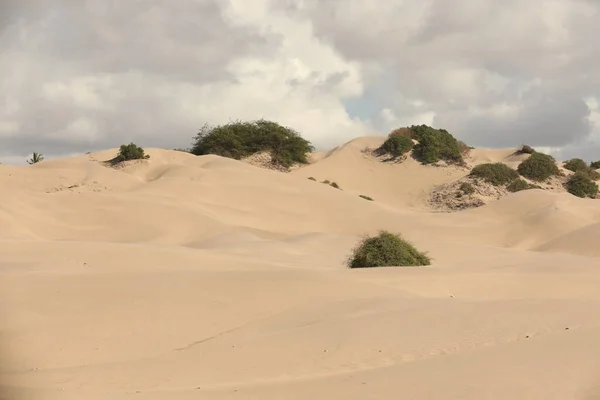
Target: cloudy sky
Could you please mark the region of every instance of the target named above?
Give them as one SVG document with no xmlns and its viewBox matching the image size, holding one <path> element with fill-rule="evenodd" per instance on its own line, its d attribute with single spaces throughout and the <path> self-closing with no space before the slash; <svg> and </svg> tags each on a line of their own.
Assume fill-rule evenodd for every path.
<svg viewBox="0 0 600 400">
<path fill-rule="evenodd" d="M 42 152 L 49 158 L 114 147 L 131 140 L 144 147 L 187 147 L 201 125 L 266 118 L 294 128 L 320 148 L 332 147 L 360 135 L 383 134 L 396 127 L 422 123 L 448 129 L 457 137 L 476 147 L 513 147 L 524 143 L 553 150 L 559 158 L 579 156 L 588 160 L 600 159 L 600 52 L 600 0 L 152 0 L 0 0 L 0 162 L 21 165 L 32 151 Z"/>
</svg>

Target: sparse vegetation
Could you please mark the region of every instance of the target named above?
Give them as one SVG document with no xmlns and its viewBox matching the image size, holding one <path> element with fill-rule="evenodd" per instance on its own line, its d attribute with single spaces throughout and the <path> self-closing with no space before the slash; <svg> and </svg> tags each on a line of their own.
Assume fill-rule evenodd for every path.
<svg viewBox="0 0 600 400">
<path fill-rule="evenodd" d="M 595 161 L 590 163 L 590 168 L 594 170 L 600 169 L 600 159 L 599 161 Z"/>
<path fill-rule="evenodd" d="M 456 138 L 447 131 L 443 129 L 435 129 L 426 125 L 410 126 L 413 138 L 419 142 L 414 146 L 413 153 L 416 159 L 424 164 L 428 164 L 435 163 L 442 160 L 453 164 L 464 165 L 463 153 L 463 149 Z"/>
<path fill-rule="evenodd" d="M 519 173 L 503 163 L 486 163 L 475 166 L 470 172 L 470 176 L 480 178 L 495 186 L 499 186 L 507 184 L 519 177 Z"/>
<path fill-rule="evenodd" d="M 340 189 L 339 185 L 335 182 L 331 182 L 330 185 L 332 187 L 337 188 L 335 189 Z"/>
<path fill-rule="evenodd" d="M 377 236 L 364 238 L 353 250 L 347 261 L 348 268 L 364 268 L 381 267 L 404 266 L 419 266 L 430 265 L 431 261 L 429 257 L 424 253 L 419 251 L 410 243 L 397 234 L 393 234 L 387 231 L 381 231 Z"/>
<path fill-rule="evenodd" d="M 546 180 L 552 176 L 560 176 L 560 171 L 556 164 L 556 160 L 552 156 L 542 153 L 534 152 L 530 157 L 519 164 L 517 170 L 521 176 L 532 180 L 541 182 Z"/>
<path fill-rule="evenodd" d="M 390 135 L 382 145 L 376 151 L 381 154 L 388 154 L 395 158 L 399 157 L 407 153 L 412 149 L 414 145 L 413 141 L 409 137 L 399 134 Z"/>
<path fill-rule="evenodd" d="M 180 148 L 176 148 L 172 150 L 176 151 L 190 153 L 191 153 L 191 149 Z"/>
<path fill-rule="evenodd" d="M 327 180 L 323 180 L 321 183 L 325 184 L 329 184 L 327 185 L 331 184 L 331 181 Z"/>
<path fill-rule="evenodd" d="M 506 189 L 510 192 L 518 192 L 523 190 L 536 189 L 541 189 L 541 187 L 540 186 L 531 184 L 521 178 L 518 178 L 509 183 L 506 187 Z"/>
<path fill-rule="evenodd" d="M 28 164 L 31 165 L 38 163 L 44 160 L 46 158 L 40 153 L 35 152 L 31 155 L 33 156 L 28 160 L 27 161 Z"/>
<path fill-rule="evenodd" d="M 528 145 L 522 145 L 520 149 L 518 151 L 517 149 L 517 154 L 532 154 L 536 152 L 535 149 Z"/>
<path fill-rule="evenodd" d="M 238 160 L 259 152 L 265 151 L 270 153 L 273 164 L 288 168 L 296 163 L 308 164 L 307 154 L 315 150 L 310 142 L 301 137 L 299 133 L 290 128 L 282 126 L 274 122 L 262 120 L 247 122 L 233 122 L 223 125 L 212 127 L 205 125 L 196 136 L 191 152 L 196 155 L 216 154 L 225 157 L 233 158 Z"/>
<path fill-rule="evenodd" d="M 459 190 L 463 193 L 461 194 L 469 195 L 474 193 L 475 192 L 475 188 L 474 187 L 471 183 L 467 182 L 462 182 L 459 188 Z"/>
<path fill-rule="evenodd" d="M 144 149 L 131 142 L 132 143 L 121 145 L 116 159 L 117 162 L 120 162 L 132 160 L 147 159 L 151 157 L 145 154 Z"/>
<path fill-rule="evenodd" d="M 565 185 L 568 192 L 578 197 L 584 198 L 588 197 L 591 198 L 595 198 L 598 193 L 598 186 L 585 172 L 578 171 L 569 178 Z"/>
<path fill-rule="evenodd" d="M 309 180 L 316 181 L 316 179 L 315 178 L 311 176 L 312 177 L 308 177 Z"/>
<path fill-rule="evenodd" d="M 373 201 L 373 198 L 370 197 L 365 195 L 360 195 L 358 196 L 364 199 L 369 201 Z"/>
</svg>

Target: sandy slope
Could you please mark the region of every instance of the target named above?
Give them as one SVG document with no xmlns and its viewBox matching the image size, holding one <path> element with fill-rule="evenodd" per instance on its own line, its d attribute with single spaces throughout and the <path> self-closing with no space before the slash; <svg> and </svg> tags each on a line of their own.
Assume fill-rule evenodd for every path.
<svg viewBox="0 0 600 400">
<path fill-rule="evenodd" d="M 0 302 L 5 318 L 0 333 L 6 356 L 0 368 L 0 379 L 23 399 L 376 399 L 396 397 L 411 399 L 600 399 L 600 261 L 597 243 L 600 223 L 600 202 L 537 190 L 516 193 L 484 207 L 451 214 L 435 214 L 420 209 L 430 188 L 466 174 L 460 169 L 423 167 L 409 159 L 401 164 L 385 164 L 366 157 L 360 150 L 379 145 L 381 137 L 358 139 L 316 157 L 314 164 L 286 175 L 215 156 L 197 157 L 179 152 L 150 149 L 151 160 L 115 169 L 99 164 L 115 155 L 114 150 L 61 160 L 49 160 L 31 167 L 0 166 L 0 187 L 4 196 L 0 206 Z M 359 236 L 381 229 L 399 231 L 434 258 L 432 267 L 350 271 L 342 263 Z M 474 150 L 472 163 L 506 160 L 511 151 Z M 339 182 L 342 190 L 308 180 L 307 176 Z M 371 195 L 376 202 L 364 201 L 357 194 Z"/>
</svg>

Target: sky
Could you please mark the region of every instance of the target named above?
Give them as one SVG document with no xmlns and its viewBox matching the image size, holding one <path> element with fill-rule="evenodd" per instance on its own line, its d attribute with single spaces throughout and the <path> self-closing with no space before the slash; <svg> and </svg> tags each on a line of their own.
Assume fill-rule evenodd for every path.
<svg viewBox="0 0 600 400">
<path fill-rule="evenodd" d="M 588 161 L 600 159 L 600 45 L 594 43 L 600 36 L 600 0 L 227 0 L 1 0 L 0 5 L 0 163 L 22 165 L 34 150 L 51 159 L 114 147 L 133 141 L 143 147 L 177 148 L 188 147 L 201 126 L 264 118 L 293 128 L 320 149 L 329 149 L 358 136 L 384 134 L 395 128 L 415 124 L 426 124 L 447 130 L 474 147 L 516 147 L 525 143 L 552 153 L 560 159 L 580 157 Z"/>
</svg>

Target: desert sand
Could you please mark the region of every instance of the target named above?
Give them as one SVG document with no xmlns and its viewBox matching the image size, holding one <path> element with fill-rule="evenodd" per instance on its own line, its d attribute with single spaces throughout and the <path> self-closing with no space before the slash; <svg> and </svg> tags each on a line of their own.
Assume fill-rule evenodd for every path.
<svg viewBox="0 0 600 400">
<path fill-rule="evenodd" d="M 600 399 L 600 201 L 540 190 L 520 191 L 481 207 L 453 213 L 437 213 L 427 209 L 426 196 L 433 187 L 465 176 L 464 169 L 421 166 L 410 158 L 399 164 L 377 162 L 361 150 L 381 144 L 385 137 L 365 137 L 314 156 L 312 164 L 287 174 L 263 169 L 236 160 L 157 149 L 145 149 L 152 158 L 113 169 L 98 162 L 115 157 L 116 149 L 22 167 L 0 166 L 0 302 L 2 315 L 0 379 L 12 399 L 98 400 L 279 399 Z M 399 233 L 434 258 L 431 267 L 349 270 L 343 262 L 360 237 L 383 229 Z M 516 162 L 510 150 L 475 149 L 471 162 Z M 339 183 L 341 191 L 319 182 L 326 179 Z M 358 195 L 372 196 L 376 201 L 366 201 Z"/>
</svg>

